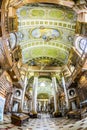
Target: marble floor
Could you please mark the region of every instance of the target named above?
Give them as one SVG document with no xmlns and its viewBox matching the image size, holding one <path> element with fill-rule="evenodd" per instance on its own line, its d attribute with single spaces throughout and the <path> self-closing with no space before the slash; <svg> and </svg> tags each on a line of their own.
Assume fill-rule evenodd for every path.
<svg viewBox="0 0 87 130">
<path fill-rule="evenodd" d="M 40 118 L 31 119 L 31 118 L 21 126 L 16 126 L 12 124 L 11 123 L 10 115 L 5 115 L 4 118 L 4 122 L 2 123 L 0 123 L 0 130 L 87 130 L 87 118 L 85 118 L 81 120 L 72 119 L 62 118 L 49 118 L 51 117 L 47 114 L 42 114 L 38 117 Z"/>
</svg>

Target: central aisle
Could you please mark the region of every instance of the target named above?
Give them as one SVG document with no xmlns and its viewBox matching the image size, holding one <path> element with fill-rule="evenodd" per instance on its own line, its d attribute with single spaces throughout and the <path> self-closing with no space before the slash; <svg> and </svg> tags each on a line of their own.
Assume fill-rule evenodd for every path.
<svg viewBox="0 0 87 130">
<path fill-rule="evenodd" d="M 47 114 L 42 114 L 38 117 L 40 118 L 32 119 L 30 119 L 29 122 L 28 122 L 21 127 L 22 129 L 20 130 L 87 130 L 87 119 L 85 119 L 78 121 L 74 119 L 75 120 L 70 119 L 67 119 L 63 117 L 64 118 L 49 118 L 51 117 Z M 25 127 L 27 128 L 24 128 Z"/>
</svg>

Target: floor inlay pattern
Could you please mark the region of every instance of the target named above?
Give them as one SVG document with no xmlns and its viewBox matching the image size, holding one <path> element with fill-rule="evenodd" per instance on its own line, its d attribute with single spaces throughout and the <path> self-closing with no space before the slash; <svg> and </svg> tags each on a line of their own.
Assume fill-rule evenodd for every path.
<svg viewBox="0 0 87 130">
<path fill-rule="evenodd" d="M 16 126 L 12 124 L 11 123 L 10 116 L 6 115 L 4 117 L 4 121 L 1 125 L 0 123 L 0 130 L 87 130 L 87 118 L 80 120 L 78 120 L 78 121 L 74 119 L 73 121 L 73 119 L 61 118 L 49 118 L 51 117 L 47 114 L 41 114 L 41 118 L 36 118 L 32 119 L 30 118 L 28 122 L 26 122 L 21 126 Z"/>
</svg>

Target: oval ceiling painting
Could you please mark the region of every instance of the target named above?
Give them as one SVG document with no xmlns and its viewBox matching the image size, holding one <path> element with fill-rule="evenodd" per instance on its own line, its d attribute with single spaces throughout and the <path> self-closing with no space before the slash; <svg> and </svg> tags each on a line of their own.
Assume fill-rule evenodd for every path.
<svg viewBox="0 0 87 130">
<path fill-rule="evenodd" d="M 35 38 L 41 38 L 45 40 L 49 38 L 52 39 L 54 39 L 60 36 L 60 34 L 58 30 L 51 28 L 37 28 L 32 31 L 32 36 Z"/>
<path fill-rule="evenodd" d="M 45 13 L 44 10 L 38 9 L 34 9 L 30 11 L 33 11 L 31 12 L 32 16 L 37 17 L 43 17 Z"/>
<path fill-rule="evenodd" d="M 84 51 L 86 54 L 87 50 L 87 38 L 83 38 L 79 41 L 79 45 L 82 51 Z"/>
<path fill-rule="evenodd" d="M 82 36 L 77 36 L 74 44 L 77 50 L 82 54 L 83 53 L 87 53 L 87 38 Z"/>
<path fill-rule="evenodd" d="M 65 16 L 63 11 L 62 10 L 54 9 L 55 10 L 51 10 L 49 14 L 50 16 L 51 17 L 57 19 L 64 19 Z"/>
</svg>

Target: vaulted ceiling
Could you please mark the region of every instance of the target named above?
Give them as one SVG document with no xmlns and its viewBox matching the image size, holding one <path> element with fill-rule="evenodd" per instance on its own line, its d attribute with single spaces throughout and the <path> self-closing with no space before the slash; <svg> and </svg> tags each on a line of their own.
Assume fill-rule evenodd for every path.
<svg viewBox="0 0 87 130">
<path fill-rule="evenodd" d="M 61 73 L 64 72 L 65 79 L 67 79 L 67 75 L 68 75 L 70 79 L 71 74 L 75 68 L 76 64 L 77 61 L 78 63 L 78 59 L 81 59 L 81 55 L 83 52 L 85 45 L 83 34 L 82 36 L 76 36 L 76 31 L 79 35 L 80 34 L 77 30 L 81 31 L 80 30 L 80 28 L 78 24 L 77 23 L 77 16 L 76 12 L 80 11 L 80 5 L 78 4 L 82 2 L 80 0 L 76 2 L 72 0 L 61 0 L 55 1 L 49 0 L 43 1 L 45 0 L 26 0 L 20 1 L 18 2 L 22 4 L 19 4 L 13 0 L 10 0 L 10 5 L 9 3 L 10 8 L 14 4 L 13 8 L 17 9 L 16 11 L 18 23 L 18 30 L 19 31 L 15 32 L 17 37 L 17 44 L 21 46 L 22 52 L 22 60 L 25 66 L 22 66 L 21 69 L 23 72 L 23 69 L 29 73 L 27 73 L 30 79 L 30 76 L 33 71 L 38 72 L 38 76 L 48 74 L 48 76 L 50 71 L 50 75 L 51 77 L 54 73 L 58 80 L 61 79 Z M 44 77 L 39 79 L 38 94 L 42 93 L 42 92 L 51 94 L 50 92 L 51 88 L 51 84 L 49 84 L 48 80 L 45 75 Z M 46 86 L 50 86 L 48 88 L 46 87 L 41 87 L 40 82 L 44 83 L 45 81 Z M 11 39 L 13 36 L 12 32 L 10 35 Z M 13 37 L 12 42 L 14 42 L 14 38 Z M 33 78 L 35 73 L 32 74 Z M 82 8 L 84 6 L 84 0 Z M 76 29 L 76 25 L 78 29 L 76 30 Z M 85 49 L 86 53 L 87 49 Z M 28 65 L 26 68 L 26 64 Z M 26 73 L 25 72 L 24 77 L 26 74 Z M 86 42 L 86 37 L 85 40 Z"/>
<path fill-rule="evenodd" d="M 77 19 L 76 14 L 73 10 L 67 7 L 57 5 L 47 4 L 28 4 L 30 5 L 23 6 L 17 10 L 18 22 L 19 23 L 18 28 L 17 37 L 18 35 L 18 44 L 21 45 L 22 51 L 23 62 L 26 63 L 28 63 L 28 65 L 34 65 L 45 66 L 49 65 L 56 66 L 62 66 L 68 63 L 70 52 L 71 54 L 71 49 L 73 45 L 73 41 L 75 33 L 76 19 Z"/>
<path fill-rule="evenodd" d="M 38 76 L 38 81 L 37 94 L 38 98 L 44 98 L 46 99 L 54 95 L 53 92 L 52 79 L 55 75 L 55 85 L 57 94 L 61 94 L 64 90 L 63 89 L 62 76 L 64 76 L 65 81 L 65 85 L 68 89 L 73 81 L 78 80 L 76 78 L 82 70 L 82 66 L 85 58 L 84 58 L 87 51 L 87 25 L 86 20 L 87 22 L 87 9 L 86 0 L 45 0 L 3 0 L 3 5 L 1 9 L 1 22 L 2 30 L 3 48 L 5 48 L 2 58 L 4 62 L 1 62 L 3 67 L 5 63 L 5 68 L 9 73 L 12 78 L 13 84 L 21 87 L 24 87 L 26 83 L 26 76 L 28 79 L 28 84 L 26 88 L 26 93 L 31 99 L 32 95 L 32 90 L 33 86 L 34 76 Z M 86 81 L 86 76 L 83 76 L 81 80 L 80 79 L 80 84 Z M 85 63 L 85 67 L 83 68 L 87 68 L 87 66 Z M 21 54 L 21 49 L 22 51 L 22 57 Z M 4 60 L 5 57 L 6 63 Z M 1 51 L 3 50 L 1 47 Z M 1 40 L 0 43 L 1 46 Z M 6 56 L 4 54 L 5 52 Z"/>
</svg>

